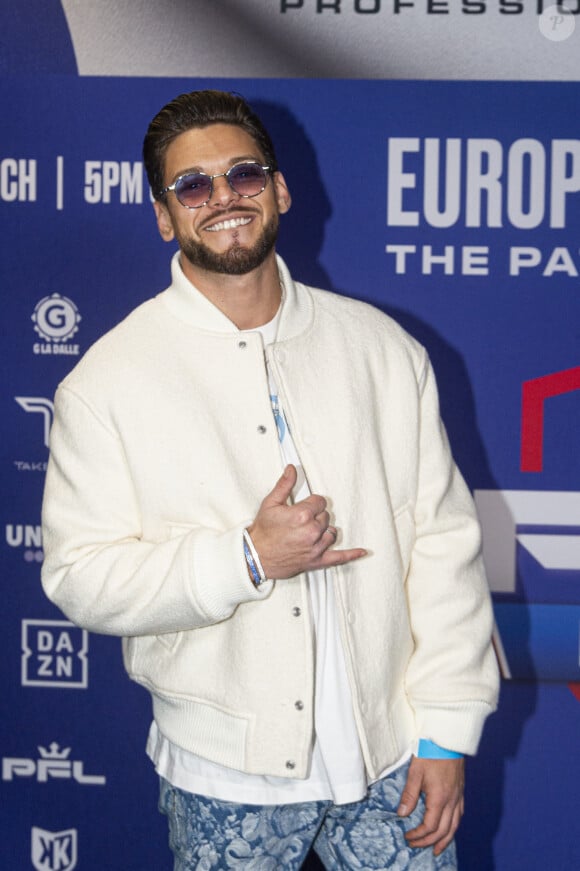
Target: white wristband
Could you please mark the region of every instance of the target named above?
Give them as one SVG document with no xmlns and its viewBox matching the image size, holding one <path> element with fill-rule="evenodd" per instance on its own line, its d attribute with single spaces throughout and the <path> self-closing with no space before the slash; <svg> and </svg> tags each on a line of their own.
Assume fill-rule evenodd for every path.
<svg viewBox="0 0 580 871">
<path fill-rule="evenodd" d="M 259 580 L 255 581 L 256 585 L 259 585 L 267 580 L 264 570 L 248 530 L 244 528 L 243 534 L 244 540 L 249 550 L 255 567 L 259 575 Z"/>
</svg>

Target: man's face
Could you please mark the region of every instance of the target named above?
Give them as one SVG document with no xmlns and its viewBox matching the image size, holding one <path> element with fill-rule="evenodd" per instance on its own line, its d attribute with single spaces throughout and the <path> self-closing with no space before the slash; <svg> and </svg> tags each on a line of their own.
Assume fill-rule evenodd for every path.
<svg viewBox="0 0 580 871">
<path fill-rule="evenodd" d="M 278 231 L 279 215 L 287 211 L 290 205 L 290 197 L 282 175 L 277 172 L 273 177 L 269 175 L 264 191 L 255 197 L 245 198 L 234 192 L 224 177 L 214 179 L 211 199 L 201 208 L 188 209 L 180 204 L 173 191 L 168 193 L 166 204 L 155 202 L 155 208 L 159 230 L 164 240 L 176 239 L 184 256 L 192 266 L 211 272 L 236 275 L 245 274 L 260 266 L 273 251 Z M 164 181 L 167 186 L 188 172 L 199 171 L 212 175 L 225 172 L 237 163 L 254 161 L 265 165 L 264 156 L 251 136 L 238 126 L 222 124 L 213 124 L 203 128 L 197 128 L 182 133 L 171 143 L 166 152 Z"/>
</svg>

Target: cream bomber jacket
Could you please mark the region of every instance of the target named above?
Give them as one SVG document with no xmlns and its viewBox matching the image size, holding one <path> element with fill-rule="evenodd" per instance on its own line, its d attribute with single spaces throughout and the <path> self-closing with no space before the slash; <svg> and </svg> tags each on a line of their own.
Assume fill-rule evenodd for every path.
<svg viewBox="0 0 580 871">
<path fill-rule="evenodd" d="M 124 660 L 129 675 L 151 691 L 158 728 L 175 744 L 223 765 L 252 773 L 303 778 L 307 773 L 313 739 L 314 649 L 306 578 L 301 576 L 256 589 L 247 576 L 241 536 L 284 468 L 269 397 L 261 334 L 243 334 L 186 280 L 175 255 L 170 288 L 145 303 L 94 345 L 58 388 L 43 509 L 45 592 L 73 622 L 92 631 L 124 636 Z M 313 491 L 328 497 L 343 547 L 367 547 L 369 556 L 333 571 L 340 627 L 362 750 L 370 778 L 400 758 L 419 734 L 455 751 L 475 753 L 485 717 L 495 708 L 498 677 L 491 643 L 492 615 L 480 554 L 480 533 L 470 495 L 452 459 L 440 420 L 435 380 L 425 350 L 388 317 L 364 303 L 295 283 L 279 258 L 284 293 L 278 340 L 266 349 L 293 437 Z"/>
</svg>

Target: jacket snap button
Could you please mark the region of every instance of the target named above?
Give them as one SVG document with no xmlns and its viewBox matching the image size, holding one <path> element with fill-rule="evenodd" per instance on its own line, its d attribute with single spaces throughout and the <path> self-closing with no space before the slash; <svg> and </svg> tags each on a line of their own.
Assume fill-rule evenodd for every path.
<svg viewBox="0 0 580 871">
<path fill-rule="evenodd" d="M 295 703 L 295 707 L 298 711 L 302 711 L 304 708 L 304 704 L 301 700 L 297 700 Z"/>
<path fill-rule="evenodd" d="M 301 615 L 301 609 L 298 607 L 294 607 L 292 610 L 292 612 L 293 616 L 297 617 Z"/>
<path fill-rule="evenodd" d="M 289 769 L 291 770 L 295 768 L 295 762 L 291 760 L 287 760 L 285 764 L 287 769 Z"/>
<path fill-rule="evenodd" d="M 257 430 L 260 434 L 264 434 L 268 431 L 267 430 L 266 426 L 262 425 L 257 426 Z"/>
<path fill-rule="evenodd" d="M 238 346 L 241 349 L 245 349 L 247 346 L 247 342 L 242 340 L 243 341 L 239 341 Z"/>
</svg>

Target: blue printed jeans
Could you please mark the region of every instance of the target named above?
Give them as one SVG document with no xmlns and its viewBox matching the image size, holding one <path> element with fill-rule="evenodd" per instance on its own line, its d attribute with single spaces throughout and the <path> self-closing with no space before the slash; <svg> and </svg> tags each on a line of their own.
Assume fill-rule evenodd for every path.
<svg viewBox="0 0 580 871">
<path fill-rule="evenodd" d="M 171 848 L 175 857 L 174 871 L 210 871 L 214 869 L 242 869 L 252 871 L 299 870 L 312 846 L 326 869 L 356 869 L 362 871 L 389 869 L 396 871 L 452 871 L 457 868 L 455 849 L 453 842 L 440 856 L 434 857 L 432 849 L 411 849 L 405 840 L 404 833 L 418 825 L 424 814 L 423 800 L 408 818 L 400 818 L 396 813 L 408 771 L 407 764 L 372 786 L 362 801 L 337 806 L 328 801 L 298 803 L 285 805 L 247 805 L 220 801 L 185 792 L 161 779 L 160 810 L 168 816 Z"/>
</svg>

